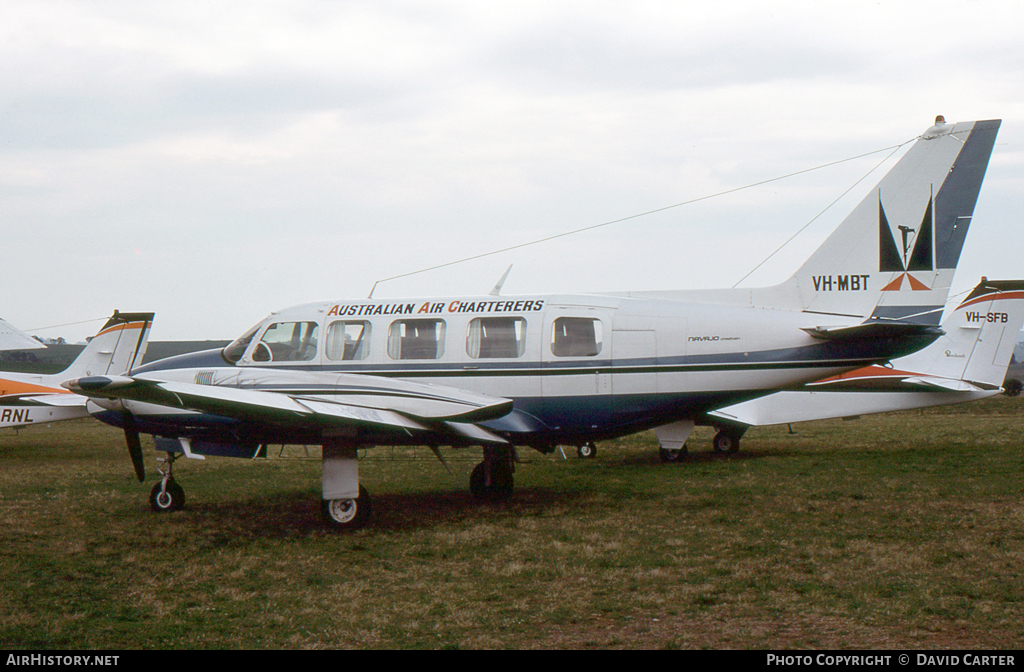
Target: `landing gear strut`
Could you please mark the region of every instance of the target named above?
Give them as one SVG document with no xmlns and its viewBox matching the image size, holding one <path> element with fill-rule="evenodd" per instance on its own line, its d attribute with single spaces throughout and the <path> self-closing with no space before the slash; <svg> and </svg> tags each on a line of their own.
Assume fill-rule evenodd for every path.
<svg viewBox="0 0 1024 672">
<path fill-rule="evenodd" d="M 166 458 L 158 458 L 158 462 L 166 466 L 157 467 L 162 477 L 160 481 L 153 486 L 150 495 L 150 504 L 153 511 L 162 513 L 180 510 L 184 506 L 185 495 L 181 486 L 177 484 L 172 475 L 172 465 L 179 455 L 172 453 L 165 453 Z"/>
<path fill-rule="evenodd" d="M 472 470 L 470 478 L 470 492 L 477 499 L 494 501 L 507 499 L 512 496 L 514 488 L 514 464 L 513 449 L 506 447 L 484 447 L 483 452 L 484 459 Z"/>
<path fill-rule="evenodd" d="M 369 522 L 372 510 L 372 504 L 366 488 L 359 483 L 357 446 L 336 439 L 325 441 L 323 445 L 321 513 L 326 524 L 333 529 L 344 531 L 362 528 Z"/>
</svg>

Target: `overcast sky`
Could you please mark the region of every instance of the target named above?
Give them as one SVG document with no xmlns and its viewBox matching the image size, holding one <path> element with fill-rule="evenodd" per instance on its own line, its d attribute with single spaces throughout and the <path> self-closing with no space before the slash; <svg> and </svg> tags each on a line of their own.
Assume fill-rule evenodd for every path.
<svg viewBox="0 0 1024 672">
<path fill-rule="evenodd" d="M 107 316 L 114 310 L 157 312 L 153 340 L 232 338 L 273 310 L 308 301 L 365 297 L 378 279 L 662 207 L 897 144 L 922 133 L 939 113 L 949 120 L 1004 119 L 953 290 L 968 290 L 980 277 L 1024 278 L 1020 221 L 1024 206 L 1024 13 L 1021 2 L 523 2 L 59 2 L 6 0 L 0 6 L 0 220 L 4 286 L 0 317 L 38 335 L 81 340 L 101 323 L 35 329 Z M 881 155 L 554 241 L 379 285 L 375 297 L 481 295 L 514 263 L 504 294 L 731 286 L 879 162 Z M 781 254 L 742 284 L 768 285 L 786 278 L 882 175 L 879 171 L 817 221 Z"/>
</svg>

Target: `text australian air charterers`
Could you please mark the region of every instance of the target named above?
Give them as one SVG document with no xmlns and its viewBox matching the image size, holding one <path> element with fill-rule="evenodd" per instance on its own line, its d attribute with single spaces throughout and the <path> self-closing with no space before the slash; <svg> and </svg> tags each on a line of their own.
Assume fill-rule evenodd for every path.
<svg viewBox="0 0 1024 672">
<path fill-rule="evenodd" d="M 531 312 L 541 311 L 544 306 L 544 300 L 513 300 L 461 301 L 457 300 L 448 302 L 425 302 L 416 310 L 416 303 L 376 304 L 336 304 L 328 311 L 327 316 L 361 316 L 415 314 L 462 313 Z"/>
</svg>

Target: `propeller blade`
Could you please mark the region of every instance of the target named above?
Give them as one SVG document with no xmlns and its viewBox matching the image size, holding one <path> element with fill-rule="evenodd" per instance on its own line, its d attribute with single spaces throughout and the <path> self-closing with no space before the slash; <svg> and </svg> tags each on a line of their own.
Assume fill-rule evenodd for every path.
<svg viewBox="0 0 1024 672">
<path fill-rule="evenodd" d="M 122 422 L 128 449 L 135 471 L 137 477 L 140 482 L 144 481 L 145 473 L 140 436 L 136 428 L 133 414 L 125 409 L 122 413 Z"/>
</svg>

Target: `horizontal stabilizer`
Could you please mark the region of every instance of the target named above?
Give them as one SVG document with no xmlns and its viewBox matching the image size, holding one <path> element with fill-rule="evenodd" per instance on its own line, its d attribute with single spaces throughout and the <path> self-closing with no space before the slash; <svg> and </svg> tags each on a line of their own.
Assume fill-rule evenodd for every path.
<svg viewBox="0 0 1024 672">
<path fill-rule="evenodd" d="M 861 324 L 845 326 L 820 326 L 802 329 L 813 337 L 821 340 L 834 341 L 868 340 L 911 337 L 940 337 L 944 332 L 941 328 L 930 325 L 888 321 L 872 321 Z"/>
<path fill-rule="evenodd" d="M 85 397 L 75 394 L 71 394 L 63 393 L 41 394 L 29 394 L 5 395 L 0 401 L 0 405 L 35 405 L 57 407 L 84 407 L 87 401 Z"/>
<path fill-rule="evenodd" d="M 923 388 L 928 388 L 959 392 L 971 392 L 982 391 L 982 389 L 966 381 L 935 377 L 927 376 L 905 378 L 902 383 L 908 386 L 919 386 Z"/>
</svg>

